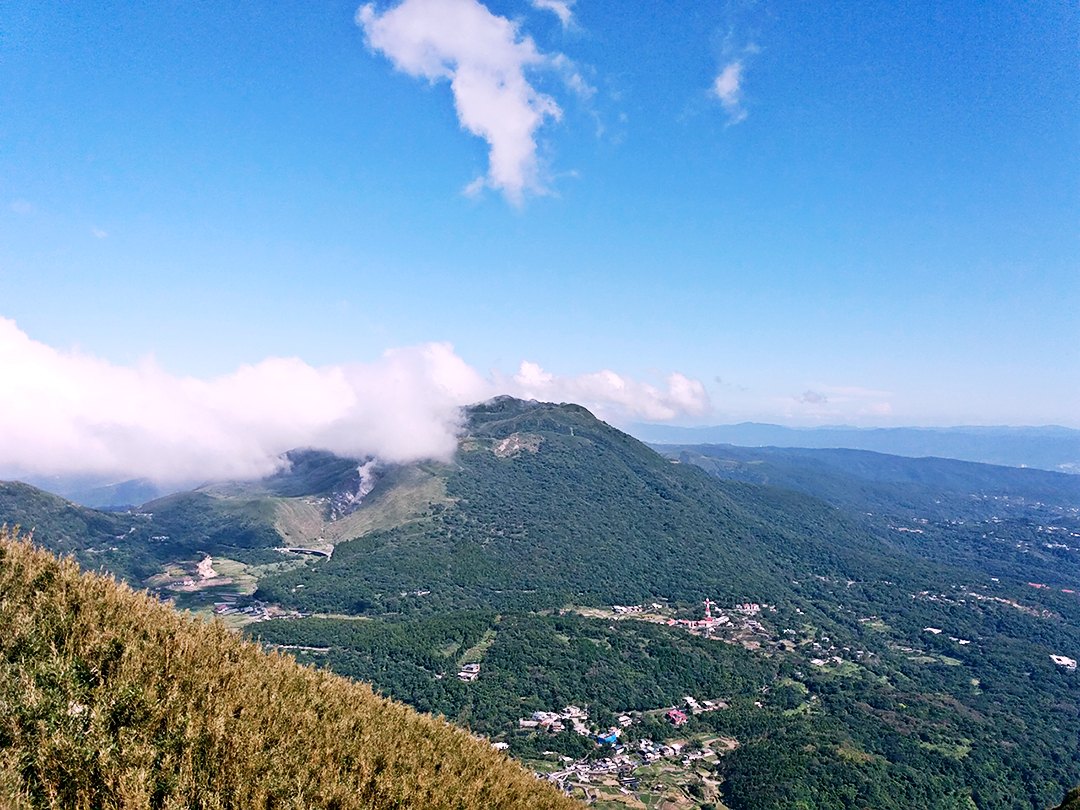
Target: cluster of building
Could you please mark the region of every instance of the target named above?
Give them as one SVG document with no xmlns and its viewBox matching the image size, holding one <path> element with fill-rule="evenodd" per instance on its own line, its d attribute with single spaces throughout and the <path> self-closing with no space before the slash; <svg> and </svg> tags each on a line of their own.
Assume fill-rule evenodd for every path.
<svg viewBox="0 0 1080 810">
<path fill-rule="evenodd" d="M 687 711 L 692 715 L 696 715 L 710 711 L 727 708 L 728 704 L 721 700 L 713 701 L 707 700 L 700 702 L 690 696 L 684 696 L 685 711 L 678 707 L 674 707 L 665 713 L 665 718 L 675 726 L 680 726 L 687 722 L 689 718 Z"/>
<path fill-rule="evenodd" d="M 666 623 L 670 626 L 677 626 L 692 630 L 703 631 L 707 632 L 720 626 L 730 622 L 730 617 L 722 615 L 717 617 L 707 616 L 700 620 L 671 619 Z"/>
<path fill-rule="evenodd" d="M 636 768 L 654 763 L 663 758 L 672 759 L 680 758 L 685 766 L 691 761 L 712 755 L 713 751 L 707 749 L 685 752 L 683 743 L 677 742 L 670 744 L 657 743 L 643 737 L 632 746 L 616 746 L 612 757 L 591 761 L 587 759 L 575 762 L 564 756 L 565 768 L 549 774 L 536 773 L 538 777 L 551 781 L 568 793 L 574 784 L 585 785 L 597 779 L 616 778 L 620 787 L 638 790 L 640 777 L 635 774 Z M 653 789 L 662 789 L 661 785 Z"/>
<path fill-rule="evenodd" d="M 639 766 L 651 764 L 663 757 L 674 758 L 680 755 L 682 745 L 678 743 L 671 745 L 659 745 L 647 739 L 642 739 L 632 748 L 617 745 L 613 757 L 594 760 L 583 760 L 574 762 L 568 758 L 564 758 L 567 764 L 564 769 L 548 774 L 536 773 L 538 777 L 551 781 L 568 793 L 574 784 L 588 784 L 596 779 L 609 779 L 614 777 L 622 787 L 637 790 L 639 786 L 639 778 L 634 772 Z"/>
<path fill-rule="evenodd" d="M 567 706 L 560 712 L 537 711 L 527 718 L 520 718 L 518 722 L 519 728 L 544 730 L 554 734 L 564 731 L 569 725 L 580 736 L 593 736 L 599 744 L 609 744 L 615 747 L 616 753 L 622 753 L 622 747 L 618 742 L 623 730 L 634 724 L 634 718 L 627 714 L 622 714 L 617 717 L 617 725 L 595 734 L 588 725 L 588 711 L 576 706 Z M 683 708 L 676 706 L 666 710 L 662 710 L 666 719 L 675 726 L 680 726 L 687 722 L 690 716 L 729 707 L 727 703 L 721 700 L 713 701 L 709 700 L 699 701 L 689 695 L 683 698 Z"/>
<path fill-rule="evenodd" d="M 716 627 L 730 622 L 730 618 L 722 614 L 715 617 L 712 614 L 712 608 L 716 603 L 709 599 L 704 599 L 705 611 L 705 615 L 703 619 L 699 620 L 691 620 L 671 619 L 666 623 L 670 626 L 678 626 L 683 627 L 689 630 L 703 632 L 706 636 Z"/>
<path fill-rule="evenodd" d="M 271 618 L 267 607 L 263 602 L 256 600 L 250 604 L 243 607 L 237 607 L 237 603 L 234 599 L 225 601 L 215 602 L 213 606 L 213 612 L 217 615 L 243 615 L 248 617 L 254 621 L 264 621 Z"/>
<path fill-rule="evenodd" d="M 618 715 L 618 725 L 594 736 L 598 743 L 609 743 L 612 747 L 610 757 L 593 759 L 592 754 L 579 761 L 563 755 L 561 769 L 551 773 L 536 773 L 536 777 L 550 781 L 569 794 L 575 789 L 585 790 L 586 797 L 590 799 L 590 784 L 617 784 L 624 795 L 641 789 L 638 769 L 655 763 L 662 759 L 680 759 L 685 767 L 694 760 L 715 755 L 714 751 L 698 746 L 686 751 L 684 742 L 658 743 L 644 737 L 629 743 L 619 743 L 622 730 L 634 723 L 634 718 L 627 714 Z M 586 725 L 587 711 L 575 706 L 568 706 L 561 712 L 534 712 L 531 717 L 519 719 L 521 728 L 544 728 L 554 733 L 563 730 L 568 722 L 582 735 L 591 734 Z M 675 707 L 664 711 L 665 716 L 677 725 L 687 722 L 689 715 L 728 707 L 724 701 L 700 701 L 688 696 L 684 698 L 685 710 Z M 651 790 L 664 790 L 664 785 L 652 785 Z M 544 752 L 552 756 L 556 752 Z"/>
<path fill-rule="evenodd" d="M 670 744 L 656 743 L 649 739 L 643 738 L 636 742 L 636 754 L 641 760 L 643 764 L 650 764 L 662 758 L 676 758 L 681 756 L 684 743 L 676 742 Z"/>
<path fill-rule="evenodd" d="M 590 728 L 586 722 L 588 718 L 587 711 L 576 706 L 567 706 L 560 712 L 552 712 L 536 711 L 528 718 L 519 719 L 519 728 L 541 728 L 552 733 L 558 733 L 564 730 L 568 723 L 576 733 L 582 736 L 587 736 L 591 734 Z"/>
<path fill-rule="evenodd" d="M 621 615 L 646 612 L 646 606 L 642 604 L 625 606 L 621 605 L 613 605 L 612 609 L 615 614 Z M 653 603 L 648 606 L 651 611 L 660 611 L 664 609 L 664 605 L 657 603 Z"/>
<path fill-rule="evenodd" d="M 620 781 L 627 776 L 632 776 L 632 765 L 621 765 L 612 759 L 603 759 L 595 761 L 584 760 L 576 762 L 570 760 L 566 767 L 562 770 L 547 774 L 541 773 L 534 774 L 539 778 L 548 780 L 554 783 L 562 790 L 568 793 L 572 791 L 574 783 L 583 784 L 588 784 L 595 778 L 603 779 L 615 774 L 619 775 Z"/>
</svg>

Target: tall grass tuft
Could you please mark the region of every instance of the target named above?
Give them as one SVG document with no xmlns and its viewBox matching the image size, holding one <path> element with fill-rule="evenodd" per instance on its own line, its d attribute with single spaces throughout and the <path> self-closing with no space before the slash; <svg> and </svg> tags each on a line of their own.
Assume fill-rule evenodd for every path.
<svg viewBox="0 0 1080 810">
<path fill-rule="evenodd" d="M 191 810 L 325 808 L 336 810 L 409 808 L 469 810 L 476 808 L 567 809 L 581 806 L 535 778 L 489 745 L 446 723 L 375 695 L 368 686 L 304 667 L 238 638 L 218 622 L 208 623 L 180 613 L 103 575 L 81 573 L 74 561 L 56 559 L 5 527 L 0 530 L 0 805 L 13 808 L 183 808 Z"/>
</svg>

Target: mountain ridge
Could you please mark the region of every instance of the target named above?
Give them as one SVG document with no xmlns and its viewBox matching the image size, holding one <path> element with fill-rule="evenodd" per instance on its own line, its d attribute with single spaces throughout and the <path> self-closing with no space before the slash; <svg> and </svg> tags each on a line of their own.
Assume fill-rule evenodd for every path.
<svg viewBox="0 0 1080 810">
<path fill-rule="evenodd" d="M 846 426 L 802 428 L 748 422 L 732 425 L 701 427 L 683 427 L 641 423 L 628 425 L 628 432 L 649 443 L 690 445 L 707 444 L 728 444 L 747 447 L 805 448 L 840 448 L 865 450 L 910 457 L 934 457 L 1018 467 L 1029 467 L 1069 473 L 1080 473 L 1080 430 L 1058 426 L 1031 427 L 977 426 L 942 428 L 901 427 L 891 428 L 854 428 Z"/>
</svg>

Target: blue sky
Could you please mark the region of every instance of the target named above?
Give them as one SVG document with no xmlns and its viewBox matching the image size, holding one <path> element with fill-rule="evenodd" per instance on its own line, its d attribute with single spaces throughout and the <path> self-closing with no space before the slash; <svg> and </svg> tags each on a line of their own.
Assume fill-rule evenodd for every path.
<svg viewBox="0 0 1080 810">
<path fill-rule="evenodd" d="M 154 364 L 158 374 L 212 381 L 269 358 L 298 358 L 312 368 L 378 363 L 387 350 L 444 342 L 489 385 L 522 394 L 522 360 L 554 376 L 539 393 L 578 394 L 614 421 L 665 417 L 687 424 L 750 420 L 797 424 L 1080 424 L 1078 227 L 1078 12 L 1068 2 L 704 3 L 493 2 L 426 0 L 375 4 L 359 15 L 356 2 L 11 2 L 0 8 L 0 316 L 61 361 L 94 358 L 118 373 Z M 688 399 L 668 396 L 668 411 L 648 411 L 593 384 L 603 370 L 619 385 L 663 399 L 675 373 L 701 385 Z"/>
</svg>

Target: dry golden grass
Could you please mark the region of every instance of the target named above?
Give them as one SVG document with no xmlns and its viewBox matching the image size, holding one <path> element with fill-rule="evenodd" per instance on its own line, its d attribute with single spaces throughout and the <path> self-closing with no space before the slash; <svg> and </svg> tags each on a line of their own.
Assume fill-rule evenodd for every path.
<svg viewBox="0 0 1080 810">
<path fill-rule="evenodd" d="M 581 806 L 537 780 L 487 744 L 444 722 L 375 695 L 367 686 L 302 667 L 287 657 L 266 653 L 217 624 L 196 620 L 104 576 L 81 573 L 74 562 L 58 560 L 8 530 L 0 530 L 0 804 L 6 807 L 93 808 L 409 808 L 471 810 L 475 808 L 567 809 Z"/>
</svg>

